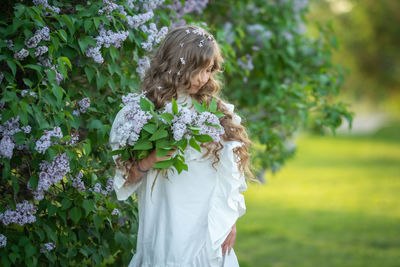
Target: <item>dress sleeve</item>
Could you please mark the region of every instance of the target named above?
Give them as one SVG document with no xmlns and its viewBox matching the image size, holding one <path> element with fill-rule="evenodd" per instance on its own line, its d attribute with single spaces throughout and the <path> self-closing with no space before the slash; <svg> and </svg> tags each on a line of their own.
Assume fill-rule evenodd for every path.
<svg viewBox="0 0 400 267">
<path fill-rule="evenodd" d="M 238 169 L 237 157 L 233 150 L 235 148 L 243 145 L 242 142 L 235 141 L 223 142 L 224 147 L 221 154 L 217 174 L 217 183 L 213 193 L 210 205 L 211 205 L 208 217 L 209 231 L 210 237 L 214 251 L 218 251 L 224 241 L 231 230 L 231 228 L 239 217 L 245 214 L 246 209 L 244 197 L 241 193 L 247 189 L 247 185 L 245 180 L 245 176 Z"/>
<path fill-rule="evenodd" d="M 118 200 L 125 200 L 135 192 L 139 188 L 142 183 L 143 179 L 141 179 L 137 182 L 126 186 L 122 186 L 125 182 L 124 176 L 127 174 L 132 164 L 127 164 L 128 166 L 121 165 L 119 166 L 116 161 L 118 155 L 113 155 L 113 160 L 116 165 L 115 174 L 113 180 L 113 187 L 116 194 Z M 120 148 L 119 140 L 120 140 L 118 131 L 119 127 L 125 123 L 125 118 L 124 114 L 125 114 L 129 107 L 126 106 L 120 110 L 116 116 L 111 129 L 109 143 L 112 151 L 116 150 Z"/>
</svg>

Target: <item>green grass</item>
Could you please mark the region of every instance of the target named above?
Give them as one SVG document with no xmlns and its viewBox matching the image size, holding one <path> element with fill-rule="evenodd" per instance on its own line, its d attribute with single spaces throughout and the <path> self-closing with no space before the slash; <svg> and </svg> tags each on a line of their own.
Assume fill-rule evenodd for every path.
<svg viewBox="0 0 400 267">
<path fill-rule="evenodd" d="M 327 136 L 323 137 L 303 136 L 298 139 L 298 149 L 296 157 L 288 161 L 285 167 L 276 175 L 266 177 L 267 184 L 261 186 L 250 184 L 245 194 L 247 213 L 237 221 L 237 239 L 234 247 L 241 267 L 264 266 L 400 266 L 400 133 L 400 129 L 392 126 L 369 137 L 361 137 Z"/>
</svg>

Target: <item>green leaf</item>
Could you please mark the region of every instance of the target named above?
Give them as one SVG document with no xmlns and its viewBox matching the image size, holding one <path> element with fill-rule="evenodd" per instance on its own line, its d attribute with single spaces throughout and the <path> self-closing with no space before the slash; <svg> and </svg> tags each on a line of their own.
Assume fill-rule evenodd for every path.
<svg viewBox="0 0 400 267">
<path fill-rule="evenodd" d="M 156 162 L 153 166 L 153 168 L 168 168 L 172 166 L 175 160 L 176 159 L 169 159 L 165 160 Z"/>
<path fill-rule="evenodd" d="M 142 110 L 147 111 L 153 111 L 154 109 L 154 104 L 148 99 L 144 97 L 141 97 L 140 99 L 140 103 L 139 103 Z"/>
<path fill-rule="evenodd" d="M 34 246 L 30 243 L 29 243 L 25 245 L 25 254 L 24 256 L 28 258 L 32 257 L 36 252 L 36 250 L 35 246 Z"/>
<path fill-rule="evenodd" d="M 71 71 L 72 69 L 72 65 L 68 57 L 59 57 L 57 60 L 60 66 L 61 65 L 67 65 L 70 69 Z"/>
<path fill-rule="evenodd" d="M 169 123 L 171 124 L 174 117 L 172 114 L 168 113 L 161 113 L 163 114 L 159 114 L 159 117 L 163 118 L 165 120 Z"/>
<path fill-rule="evenodd" d="M 152 123 L 150 123 L 145 125 L 144 124 L 143 129 L 151 134 L 155 133 L 157 129 L 157 126 L 154 124 Z"/>
<path fill-rule="evenodd" d="M 85 210 L 85 216 L 88 216 L 90 212 L 94 210 L 95 207 L 94 202 L 92 199 L 87 199 L 89 200 L 83 200 L 82 205 Z"/>
<path fill-rule="evenodd" d="M 69 217 L 74 221 L 72 222 L 78 223 L 82 215 L 81 209 L 78 207 L 74 207 L 70 210 L 69 211 Z"/>
<path fill-rule="evenodd" d="M 72 203 L 69 199 L 65 198 L 64 198 L 61 203 L 61 210 L 65 210 L 71 207 Z"/>
<path fill-rule="evenodd" d="M 104 221 L 103 217 L 97 214 L 96 214 L 92 217 L 94 217 L 94 224 L 97 231 L 98 231 L 100 226 L 102 225 Z"/>
<path fill-rule="evenodd" d="M 203 143 L 212 141 L 213 140 L 212 137 L 211 137 L 208 135 L 196 135 L 194 136 L 196 140 Z"/>
<path fill-rule="evenodd" d="M 139 139 L 135 145 L 134 146 L 133 150 L 149 150 L 153 148 L 152 142 L 148 141 L 150 140 Z"/>
<path fill-rule="evenodd" d="M 198 145 L 193 137 L 191 137 L 189 141 L 190 146 L 197 150 L 197 151 L 201 152 L 201 147 Z"/>
<path fill-rule="evenodd" d="M 90 130 L 95 129 L 100 129 L 103 125 L 101 121 L 99 120 L 92 120 L 87 124 L 87 128 Z"/>
<path fill-rule="evenodd" d="M 67 42 L 68 36 L 66 32 L 62 29 L 58 30 L 57 32 L 61 39 L 65 42 Z"/>
<path fill-rule="evenodd" d="M 168 132 L 162 128 L 159 128 L 150 138 L 149 140 L 151 141 L 155 141 L 156 140 L 161 139 L 168 136 Z"/>
<path fill-rule="evenodd" d="M 14 77 L 15 77 L 16 73 L 16 65 L 13 61 L 9 60 L 5 61 L 7 62 L 7 64 L 10 68 L 12 72 Z"/>
<path fill-rule="evenodd" d="M 216 112 L 217 108 L 217 104 L 215 98 L 212 98 L 212 100 L 209 107 L 209 111 L 213 113 Z"/>
<path fill-rule="evenodd" d="M 57 211 L 58 208 L 56 208 L 58 207 L 51 204 L 49 204 L 47 208 L 48 208 L 48 216 L 50 217 L 54 215 Z"/>
<path fill-rule="evenodd" d="M 178 114 L 178 107 L 176 102 L 174 98 L 172 98 L 172 110 L 174 115 Z"/>
<path fill-rule="evenodd" d="M 196 109 L 198 113 L 202 113 L 202 112 L 206 111 L 206 108 L 198 102 L 196 100 L 192 99 L 192 102 Z"/>
<path fill-rule="evenodd" d="M 58 103 L 60 104 L 62 100 L 64 92 L 64 89 L 61 87 L 57 85 L 53 84 L 52 89 L 53 94 L 56 96 L 57 100 Z"/>
</svg>

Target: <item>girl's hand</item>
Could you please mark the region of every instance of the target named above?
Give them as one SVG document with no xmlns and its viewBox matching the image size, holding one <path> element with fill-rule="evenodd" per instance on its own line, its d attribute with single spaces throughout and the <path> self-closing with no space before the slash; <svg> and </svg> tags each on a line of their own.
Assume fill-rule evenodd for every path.
<svg viewBox="0 0 400 267">
<path fill-rule="evenodd" d="M 236 224 L 234 224 L 231 231 L 228 235 L 227 237 L 221 246 L 222 248 L 222 252 L 223 256 L 225 255 L 227 248 L 228 250 L 228 255 L 229 255 L 231 250 L 234 245 L 236 238 Z"/>
<path fill-rule="evenodd" d="M 177 149 L 177 147 L 172 148 L 168 154 L 168 155 L 158 158 L 157 159 L 156 153 L 156 149 L 154 149 L 146 159 L 147 160 L 150 162 L 151 166 L 152 166 L 159 161 L 161 161 L 165 159 L 170 158 L 172 155 Z"/>
</svg>

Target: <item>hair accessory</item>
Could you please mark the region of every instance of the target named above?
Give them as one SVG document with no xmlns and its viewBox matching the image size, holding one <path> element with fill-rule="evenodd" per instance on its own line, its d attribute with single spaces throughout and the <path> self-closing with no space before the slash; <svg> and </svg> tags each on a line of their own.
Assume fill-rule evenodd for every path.
<svg viewBox="0 0 400 267">
<path fill-rule="evenodd" d="M 180 46 L 183 47 L 184 45 L 184 43 L 180 43 Z"/>
<path fill-rule="evenodd" d="M 159 86 L 157 87 L 159 91 L 162 87 L 160 86 Z"/>
<path fill-rule="evenodd" d="M 170 70 L 168 72 L 170 75 L 172 71 Z"/>
<path fill-rule="evenodd" d="M 178 71 L 177 74 L 178 76 L 181 75 L 180 71 Z"/>
<path fill-rule="evenodd" d="M 136 161 L 137 167 L 139 171 L 143 173 L 147 173 L 149 170 L 150 169 L 144 170 L 142 170 L 139 165 L 139 161 Z"/>
<path fill-rule="evenodd" d="M 189 28 L 188 30 L 187 28 L 186 33 L 189 34 L 190 32 Z"/>
<path fill-rule="evenodd" d="M 182 64 L 185 64 L 185 61 L 183 57 L 181 58 L 180 59 Z"/>
</svg>

